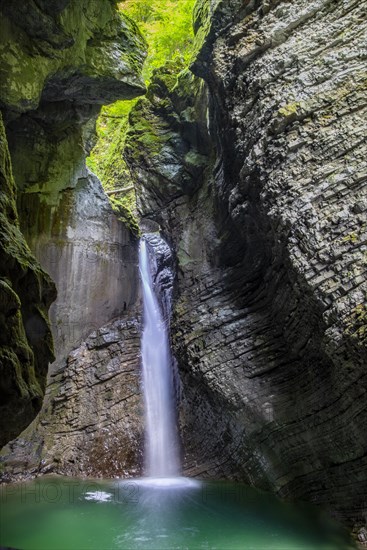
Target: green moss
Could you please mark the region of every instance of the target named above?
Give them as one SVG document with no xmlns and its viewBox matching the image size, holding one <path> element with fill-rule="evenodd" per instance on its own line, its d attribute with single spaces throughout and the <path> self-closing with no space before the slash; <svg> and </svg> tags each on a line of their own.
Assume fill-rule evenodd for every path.
<svg viewBox="0 0 367 550">
<path fill-rule="evenodd" d="M 113 2 L 97 0 L 80 0 L 72 2 L 63 10 L 58 19 L 59 28 L 57 33 L 50 23 L 49 36 L 45 35 L 43 40 L 31 40 L 27 35 L 11 25 L 5 17 L 0 18 L 0 52 L 2 59 L 0 101 L 16 110 L 27 110 L 37 107 L 47 79 L 56 73 L 70 75 L 70 67 L 84 77 L 114 79 L 116 82 L 126 80 L 126 97 L 136 97 L 139 88 L 144 93 L 144 85 L 140 76 L 146 53 L 146 43 L 136 24 L 124 15 L 117 12 Z M 36 10 L 29 8 L 25 13 L 25 20 L 33 21 L 37 14 Z M 57 38 L 68 41 L 68 47 L 61 47 L 56 44 Z M 102 41 L 99 37 L 108 38 Z"/>
<path fill-rule="evenodd" d="M 122 153 L 125 145 L 126 135 L 128 128 L 128 114 L 130 110 L 136 102 L 136 99 L 131 101 L 121 101 L 107 107 L 103 108 L 97 124 L 97 130 L 98 140 L 96 146 L 92 151 L 90 156 L 87 160 L 87 165 L 100 179 L 105 190 L 112 190 L 115 188 L 127 187 L 131 185 L 130 173 L 127 167 Z"/>
<path fill-rule="evenodd" d="M 342 241 L 347 243 L 351 243 L 356 244 L 354 243 L 358 242 L 358 237 L 356 233 L 353 232 L 349 234 L 342 238 Z"/>
<path fill-rule="evenodd" d="M 41 400 L 43 392 L 37 380 L 34 367 L 34 357 L 25 333 L 21 311 L 21 303 L 19 297 L 10 286 L 10 281 L 0 279 L 0 330 L 2 337 L 2 344 L 0 348 L 0 390 L 2 405 L 12 414 L 25 403 L 35 400 Z M 10 429 L 6 428 L 6 432 L 20 431 L 24 426 L 24 418 L 15 414 L 13 419 L 9 421 Z M 7 413 L 3 410 L 2 415 Z M 0 445 L 2 439 L 0 436 Z"/>
<path fill-rule="evenodd" d="M 180 75 L 185 71 L 187 71 L 186 65 L 180 60 L 178 59 L 174 61 L 169 61 L 159 68 L 154 70 L 152 74 L 152 81 L 148 89 L 147 96 L 151 100 L 156 93 L 159 97 L 163 97 L 171 93 L 177 87 Z"/>
<path fill-rule="evenodd" d="M 186 163 L 194 168 L 201 168 L 206 166 L 208 161 L 207 157 L 198 153 L 197 151 L 188 151 L 190 152 L 185 155 L 185 161 Z"/>
<path fill-rule="evenodd" d="M 0 213 L 2 212 L 10 222 L 18 226 L 18 219 L 16 207 L 16 190 L 11 167 L 10 158 L 4 125 L 3 124 L 1 111 L 0 114 Z M 4 227 L 4 223 L 2 223 L 0 227 Z"/>
<path fill-rule="evenodd" d="M 167 127 L 162 119 L 154 115 L 150 108 L 150 102 L 145 99 L 139 101 L 131 112 L 129 119 L 130 129 L 127 135 L 126 142 L 126 153 L 131 163 L 137 166 L 141 160 L 146 155 L 152 158 L 160 154 L 165 143 L 171 139 L 171 133 L 167 131 Z"/>
<path fill-rule="evenodd" d="M 354 308 L 351 313 L 346 322 L 347 328 L 347 332 L 353 339 L 357 340 L 358 344 L 363 346 L 367 345 L 367 303 L 361 303 Z"/>
<path fill-rule="evenodd" d="M 147 95 L 150 99 L 159 95 L 160 109 L 169 108 L 170 104 L 165 95 L 177 88 L 178 76 L 188 65 L 190 61 L 193 40 L 192 19 L 192 11 L 195 0 L 125 0 L 119 4 L 119 9 L 138 23 L 149 46 L 148 57 L 143 73 L 147 84 L 154 78 Z M 167 133 L 160 120 L 149 112 L 149 103 L 141 101 L 119 102 L 103 108 L 97 123 L 98 141 L 87 162 L 90 169 L 98 176 L 106 190 L 130 187 L 133 183 L 125 158 L 132 160 L 134 165 L 138 165 L 146 154 L 152 159 L 160 154 L 165 143 L 171 139 L 172 135 Z M 128 227 L 134 227 L 136 222 L 134 215 L 136 209 L 134 193 L 126 197 L 132 200 L 127 206 L 125 198 L 121 199 L 127 215 Z"/>
<path fill-rule="evenodd" d="M 299 102 L 294 102 L 286 105 L 278 110 L 278 114 L 284 117 L 289 117 L 298 113 L 302 104 Z"/>
<path fill-rule="evenodd" d="M 121 11 L 129 16 L 137 22 L 148 44 L 148 56 L 143 71 L 144 79 L 148 84 L 151 80 L 153 71 L 167 63 L 180 61 L 187 66 L 191 60 L 194 36 L 193 37 L 192 16 L 195 0 L 123 0 L 120 4 Z"/>
<path fill-rule="evenodd" d="M 136 217 L 133 212 L 132 207 L 135 203 L 135 195 L 132 199 L 132 192 L 124 196 L 125 197 L 117 198 L 111 197 L 110 200 L 113 210 L 118 220 L 122 222 L 136 237 L 140 237 L 140 230 L 138 222 Z"/>
<path fill-rule="evenodd" d="M 367 224 L 362 224 L 357 230 L 350 233 L 341 238 L 339 241 L 341 243 L 355 244 L 359 242 L 360 242 L 361 239 L 363 234 L 366 230 L 367 228 Z"/>
<path fill-rule="evenodd" d="M 53 359 L 51 335 L 46 312 L 55 295 L 54 285 L 32 254 L 19 228 L 18 218 L 15 203 L 15 188 L 4 130 L 0 115 L 0 263 L 2 267 L 2 276 L 0 280 L 0 446 L 8 440 L 17 435 L 30 422 L 40 406 L 49 362 Z M 45 337 L 39 346 L 26 336 L 25 326 L 29 320 L 33 320 L 40 317 L 44 324 Z"/>
<path fill-rule="evenodd" d="M 121 101 L 114 104 L 103 109 L 97 125 L 97 131 L 99 138 L 96 146 L 93 150 L 87 162 L 88 167 L 99 177 L 105 190 L 110 191 L 119 188 L 126 188 L 132 186 L 131 176 L 124 157 L 123 152 L 125 145 L 127 133 L 129 127 L 128 118 L 128 114 L 131 108 L 136 104 L 136 100 L 130 101 Z M 136 211 L 136 199 L 134 190 L 126 194 L 113 196 L 110 196 L 110 201 L 114 211 L 120 221 L 126 225 L 132 232 L 135 236 L 139 234 L 139 228 L 135 213 Z"/>
</svg>

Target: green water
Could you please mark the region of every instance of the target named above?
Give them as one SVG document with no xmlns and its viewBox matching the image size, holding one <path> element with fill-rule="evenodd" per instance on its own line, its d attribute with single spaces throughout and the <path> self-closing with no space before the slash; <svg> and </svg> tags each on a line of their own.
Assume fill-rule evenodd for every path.
<svg viewBox="0 0 367 550">
<path fill-rule="evenodd" d="M 135 549 L 139 550 L 198 549 L 315 550 L 331 550 L 352 548 L 344 531 L 337 525 L 310 507 L 284 504 L 271 495 L 262 493 L 243 485 L 220 482 L 213 482 L 184 486 L 170 483 L 166 486 L 153 486 L 141 484 L 137 481 L 86 481 L 56 477 L 46 477 L 27 483 L 1 486 L 0 546 L 28 550 L 80 550 Z"/>
</svg>

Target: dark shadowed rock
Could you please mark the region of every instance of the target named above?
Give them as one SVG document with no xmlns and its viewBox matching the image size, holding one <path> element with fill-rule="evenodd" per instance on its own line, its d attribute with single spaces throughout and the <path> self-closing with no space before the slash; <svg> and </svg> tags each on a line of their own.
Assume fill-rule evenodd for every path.
<svg viewBox="0 0 367 550">
<path fill-rule="evenodd" d="M 1 267 L 0 286 L 0 393 L 1 397 L 0 414 L 0 446 L 18 434 L 37 413 L 41 406 L 48 366 L 54 357 L 50 328 L 47 318 L 48 308 L 56 295 L 55 286 L 32 254 L 20 230 L 15 201 L 16 191 L 2 119 L 0 114 L 0 260 Z"/>
<path fill-rule="evenodd" d="M 139 188 L 138 198 L 140 209 L 144 215 L 155 217 L 157 206 L 162 207 L 169 201 L 183 193 L 192 195 L 197 189 L 208 161 L 205 136 L 206 132 L 207 93 L 204 83 L 186 71 L 177 79 L 177 65 L 168 65 L 156 71 L 146 99 L 139 100 L 130 113 L 130 127 L 126 142 L 125 157 L 134 172 L 135 183 Z M 193 96 L 199 94 L 200 102 L 194 103 Z M 149 179 L 149 193 L 145 193 L 145 186 Z M 203 118 L 204 114 L 204 127 L 200 123 Z"/>
</svg>

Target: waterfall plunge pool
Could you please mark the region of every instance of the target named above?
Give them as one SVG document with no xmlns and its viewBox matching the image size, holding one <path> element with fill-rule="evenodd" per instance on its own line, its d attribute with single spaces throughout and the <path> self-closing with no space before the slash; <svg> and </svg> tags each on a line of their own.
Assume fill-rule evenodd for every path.
<svg viewBox="0 0 367 550">
<path fill-rule="evenodd" d="M 110 550 L 114 549 L 139 550 L 191 549 L 244 550 L 330 550 L 354 548 L 345 530 L 317 509 L 307 505 L 283 503 L 275 497 L 238 483 L 198 481 L 185 478 L 98 481 L 46 476 L 33 481 L 1 486 L 0 546 L 26 550 Z"/>
</svg>

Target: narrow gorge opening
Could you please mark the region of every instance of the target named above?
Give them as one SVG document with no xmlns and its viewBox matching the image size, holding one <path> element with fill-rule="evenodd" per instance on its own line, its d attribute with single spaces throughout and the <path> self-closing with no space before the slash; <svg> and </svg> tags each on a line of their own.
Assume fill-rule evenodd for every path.
<svg viewBox="0 0 367 550">
<path fill-rule="evenodd" d="M 166 80 L 171 90 L 178 84 L 177 80 L 180 74 L 188 71 L 194 45 L 194 36 L 192 23 L 195 0 L 156 0 L 149 2 L 145 0 L 126 0 L 118 4 L 119 11 L 129 16 L 139 27 L 147 43 L 147 54 L 142 71 L 142 75 L 150 98 L 154 93 L 154 84 L 149 89 L 155 74 L 157 79 Z M 103 107 L 96 125 L 97 140 L 87 160 L 88 167 L 99 177 L 115 211 L 133 231 L 139 232 L 139 216 L 136 193 L 136 187 L 125 149 L 132 150 L 129 140 L 130 125 L 129 120 L 146 103 L 146 99 L 136 98 L 129 101 L 123 100 Z M 146 144 L 152 146 L 152 151 L 160 146 L 159 139 L 154 136 L 154 131 L 149 132 L 150 120 L 142 116 L 140 130 Z"/>
</svg>

